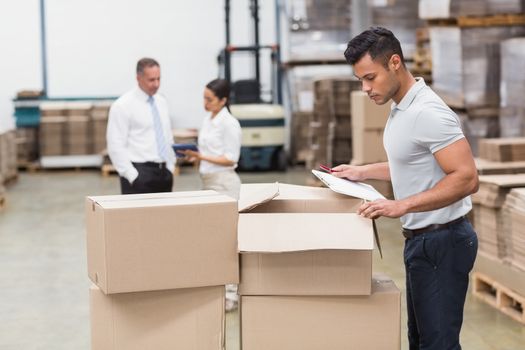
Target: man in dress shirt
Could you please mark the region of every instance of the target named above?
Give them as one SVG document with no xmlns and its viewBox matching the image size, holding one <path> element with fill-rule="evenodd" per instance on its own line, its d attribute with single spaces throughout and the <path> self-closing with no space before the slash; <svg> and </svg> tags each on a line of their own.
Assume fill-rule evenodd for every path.
<svg viewBox="0 0 525 350">
<path fill-rule="evenodd" d="M 157 93 L 160 85 L 160 66 L 156 60 L 149 58 L 143 58 L 138 61 L 136 69 L 137 87 L 123 95 L 114 102 L 110 109 L 107 132 L 107 147 L 110 158 L 120 177 L 121 190 L 123 194 L 162 192 L 168 192 L 172 190 L 175 156 L 171 148 L 172 140 L 172 129 L 166 99 Z"/>
</svg>

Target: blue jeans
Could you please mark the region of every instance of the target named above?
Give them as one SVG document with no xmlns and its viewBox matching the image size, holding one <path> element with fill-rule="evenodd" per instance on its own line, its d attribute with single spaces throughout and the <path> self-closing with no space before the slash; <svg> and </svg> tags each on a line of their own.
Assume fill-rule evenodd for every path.
<svg viewBox="0 0 525 350">
<path fill-rule="evenodd" d="M 467 219 L 466 219 L 442 229 L 426 232 L 405 241 L 404 256 L 406 275 L 406 288 L 408 323 L 408 337 L 410 350 L 460 350 L 459 336 L 463 319 L 463 311 L 469 280 L 469 273 L 473 266 L 477 254 L 478 242 L 476 234 Z"/>
</svg>

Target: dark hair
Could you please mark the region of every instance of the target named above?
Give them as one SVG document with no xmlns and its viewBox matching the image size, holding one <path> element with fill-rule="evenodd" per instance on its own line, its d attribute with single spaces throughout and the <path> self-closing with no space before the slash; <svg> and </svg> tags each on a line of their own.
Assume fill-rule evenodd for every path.
<svg viewBox="0 0 525 350">
<path fill-rule="evenodd" d="M 216 96 L 220 99 L 227 98 L 226 107 L 229 107 L 229 101 L 230 93 L 231 89 L 229 81 L 224 79 L 214 79 L 206 85 L 206 88 L 210 89 L 214 94 Z"/>
<path fill-rule="evenodd" d="M 142 74 L 144 73 L 144 69 L 148 67 L 152 67 L 155 66 L 160 67 L 159 63 L 154 59 L 145 57 L 146 58 L 142 58 L 137 62 L 136 71 L 137 74 Z"/>
<path fill-rule="evenodd" d="M 394 35 L 390 30 L 380 27 L 371 27 L 371 28 L 354 37 L 348 44 L 347 48 L 344 53 L 346 59 L 349 64 L 353 65 L 359 61 L 364 56 L 368 53 L 373 60 L 379 59 L 384 67 L 388 69 L 388 62 L 393 54 L 396 54 L 400 56 L 403 66 L 405 66 L 404 58 L 399 40 Z"/>
</svg>

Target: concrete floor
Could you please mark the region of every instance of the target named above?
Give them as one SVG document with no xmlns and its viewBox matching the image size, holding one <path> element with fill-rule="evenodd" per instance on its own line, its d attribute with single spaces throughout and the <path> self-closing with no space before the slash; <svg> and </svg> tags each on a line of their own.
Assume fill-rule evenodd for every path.
<svg viewBox="0 0 525 350">
<path fill-rule="evenodd" d="M 0 213 L 0 343 L 0 350 L 34 350 L 38 349 L 71 350 L 90 350 L 88 288 L 90 283 L 87 277 L 84 223 L 84 196 L 90 195 L 117 194 L 119 190 L 117 176 L 103 177 L 96 171 L 48 171 L 33 173 L 21 173 L 18 183 L 8 189 L 7 207 Z M 463 348 L 479 350 L 514 350 L 525 349 L 525 327 L 468 295 L 466 306 L 465 319 L 462 335 Z M 380 259 L 376 250 L 374 254 L 374 271 L 386 273 L 394 279 L 400 289 L 404 291 L 404 272 L 402 260 L 402 250 L 403 240 L 399 232 L 398 220 L 382 219 L 377 222 L 382 239 L 384 258 Z M 241 174 L 243 182 L 279 182 L 304 185 L 309 176 L 303 168 L 282 173 Z M 193 190 L 199 188 L 200 182 L 193 168 L 183 168 L 182 174 L 175 179 L 175 190 Z M 234 312 L 227 315 L 227 350 L 239 349 L 238 314 Z M 406 312 L 402 306 L 402 349 L 406 349 Z"/>
</svg>

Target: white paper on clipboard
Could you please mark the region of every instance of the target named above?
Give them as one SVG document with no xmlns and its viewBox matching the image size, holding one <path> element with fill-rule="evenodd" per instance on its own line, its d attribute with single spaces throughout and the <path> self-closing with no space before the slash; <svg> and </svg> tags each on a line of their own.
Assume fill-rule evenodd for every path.
<svg viewBox="0 0 525 350">
<path fill-rule="evenodd" d="M 312 170 L 312 173 L 317 177 L 328 187 L 335 192 L 354 197 L 370 201 L 373 201 L 379 199 L 386 199 L 383 195 L 376 190 L 373 186 L 363 183 L 340 178 L 338 178 L 330 174 L 316 170 Z M 380 257 L 383 258 L 382 250 L 375 220 L 372 220 L 375 240 L 380 254 Z"/>
<path fill-rule="evenodd" d="M 373 201 L 379 199 L 387 199 L 380 193 L 372 186 L 364 183 L 352 181 L 346 179 L 338 178 L 330 174 L 326 173 L 316 170 L 312 170 L 312 173 L 317 177 L 328 187 L 335 192 L 359 198 L 370 201 Z"/>
</svg>

